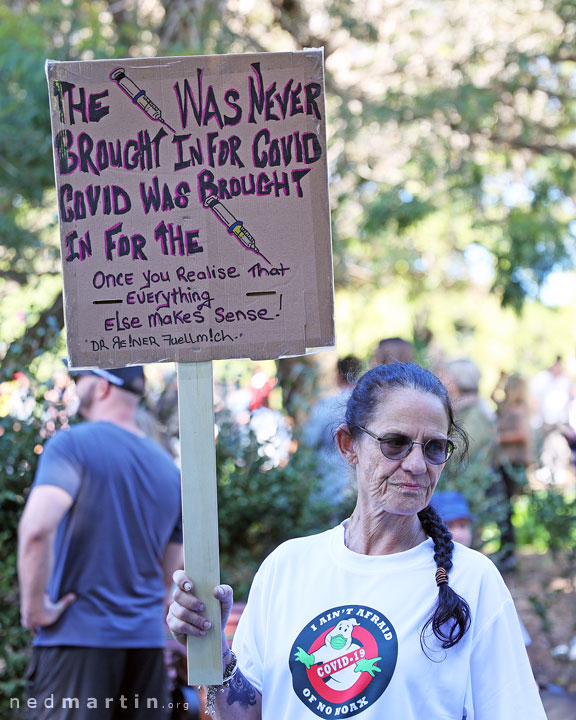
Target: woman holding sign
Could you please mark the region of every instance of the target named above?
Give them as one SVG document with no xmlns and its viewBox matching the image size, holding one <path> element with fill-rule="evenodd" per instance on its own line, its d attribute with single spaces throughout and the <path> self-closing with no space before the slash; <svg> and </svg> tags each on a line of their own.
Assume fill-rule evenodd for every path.
<svg viewBox="0 0 576 720">
<path fill-rule="evenodd" d="M 378 366 L 362 376 L 348 402 L 345 421 L 337 430 L 337 443 L 342 456 L 357 471 L 358 501 L 352 516 L 330 531 L 284 543 L 265 560 L 254 579 L 247 605 L 237 630 L 232 653 L 222 635 L 224 688 L 208 688 L 208 699 L 219 719 L 290 720 L 361 716 L 362 720 L 400 719 L 503 720 L 518 716 L 526 720 L 546 720 L 529 664 L 512 598 L 492 562 L 481 554 L 453 542 L 449 532 L 429 503 L 445 464 L 452 457 L 455 436 L 466 446 L 466 437 L 455 421 L 447 391 L 435 376 L 411 362 Z M 205 635 L 211 627 L 191 581 L 181 570 L 174 577 L 177 587 L 167 620 L 176 638 L 184 642 L 186 634 Z M 221 585 L 214 592 L 221 601 L 223 628 L 232 604 L 232 589 Z"/>
</svg>

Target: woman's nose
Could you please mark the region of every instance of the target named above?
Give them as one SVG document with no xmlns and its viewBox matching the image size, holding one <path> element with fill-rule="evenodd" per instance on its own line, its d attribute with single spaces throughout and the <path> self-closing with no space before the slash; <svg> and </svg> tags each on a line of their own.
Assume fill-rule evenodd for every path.
<svg viewBox="0 0 576 720">
<path fill-rule="evenodd" d="M 427 469 L 427 465 L 425 460 L 423 443 L 414 442 L 413 446 L 407 456 L 403 460 L 401 464 L 403 468 L 415 474 L 425 472 Z"/>
</svg>

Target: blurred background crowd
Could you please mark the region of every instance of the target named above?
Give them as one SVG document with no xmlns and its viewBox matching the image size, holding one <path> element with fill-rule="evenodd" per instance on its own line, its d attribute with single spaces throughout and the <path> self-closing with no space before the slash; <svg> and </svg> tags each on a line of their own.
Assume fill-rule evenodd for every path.
<svg viewBox="0 0 576 720">
<path fill-rule="evenodd" d="M 417 361 L 433 370 L 448 387 L 459 419 L 470 439 L 466 458 L 448 465 L 441 479 L 442 489 L 459 491 L 466 499 L 477 522 L 474 544 L 488 549 L 504 571 L 514 569 L 515 536 L 513 514 L 523 509 L 522 495 L 548 489 L 570 498 L 576 487 L 576 365 L 558 355 L 548 367 L 528 377 L 512 371 L 500 371 L 494 387 L 483 390 L 481 366 L 472 358 L 449 358 L 415 353 L 414 343 L 399 337 L 381 339 L 367 358 L 350 355 L 338 359 L 334 352 L 325 353 L 315 367 L 302 358 L 302 367 L 287 389 L 279 380 L 277 363 L 218 362 L 214 394 L 217 443 L 230 457 L 236 471 L 247 463 L 246 456 L 254 453 L 259 473 L 282 473 L 300 462 L 310 462 L 313 470 L 305 480 L 306 489 L 319 512 L 318 528 L 328 519 L 338 519 L 355 498 L 347 467 L 337 453 L 334 437 L 338 425 L 343 422 L 346 403 L 358 377 L 371 366 L 394 361 Z M 23 370 L 15 372 L 12 379 L 0 384 L 0 417 L 18 427 L 36 420 L 42 441 L 76 420 L 77 400 L 73 383 L 63 362 L 41 386 Z M 148 392 L 138 411 L 141 429 L 167 449 L 179 461 L 178 393 L 176 367 L 170 363 L 147 366 Z M 42 443 L 32 447 L 37 456 L 42 452 Z"/>
</svg>

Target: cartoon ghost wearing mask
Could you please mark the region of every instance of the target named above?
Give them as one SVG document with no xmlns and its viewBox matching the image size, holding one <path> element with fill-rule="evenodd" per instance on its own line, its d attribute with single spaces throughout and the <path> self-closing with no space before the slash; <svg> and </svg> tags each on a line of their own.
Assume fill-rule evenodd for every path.
<svg viewBox="0 0 576 720">
<path fill-rule="evenodd" d="M 375 672 L 382 672 L 375 664 L 382 658 L 380 657 L 370 659 L 363 657 L 356 659 L 359 653 L 354 651 L 361 651 L 362 645 L 353 638 L 353 631 L 358 622 L 353 618 L 339 621 L 337 625 L 329 631 L 325 638 L 324 645 L 312 654 L 308 653 L 299 646 L 294 658 L 303 664 L 309 669 L 314 665 L 321 665 L 317 671 L 329 688 L 342 691 L 351 688 L 358 679 L 358 673 L 367 672 L 373 677 Z"/>
</svg>

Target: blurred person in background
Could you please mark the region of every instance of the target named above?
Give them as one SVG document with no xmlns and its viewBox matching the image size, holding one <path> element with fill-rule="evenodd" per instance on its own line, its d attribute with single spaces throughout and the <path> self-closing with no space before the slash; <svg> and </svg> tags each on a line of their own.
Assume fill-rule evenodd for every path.
<svg viewBox="0 0 576 720">
<path fill-rule="evenodd" d="M 495 467 L 497 428 L 496 416 L 488 404 L 479 394 L 479 387 L 481 375 L 479 368 L 471 359 L 460 359 L 443 364 L 439 369 L 440 376 L 448 388 L 453 401 L 457 420 L 467 432 L 469 440 L 468 461 L 465 466 L 456 468 L 448 466 L 443 474 L 439 490 L 455 490 L 461 492 L 470 504 L 475 515 L 479 517 L 484 527 L 490 525 L 495 543 L 495 560 L 499 563 L 499 556 L 505 552 L 502 541 L 501 532 L 504 527 L 507 510 L 507 499 L 500 476 Z"/>
<path fill-rule="evenodd" d="M 446 525 L 452 535 L 452 539 L 468 547 L 472 547 L 472 541 L 473 535 L 472 524 L 473 518 L 466 499 L 463 494 L 457 491 L 438 491 L 433 495 L 432 504 Z"/>
<path fill-rule="evenodd" d="M 441 369 L 441 377 L 445 383 L 453 400 L 456 416 L 468 435 L 469 441 L 469 453 L 470 463 L 480 462 L 488 466 L 493 465 L 496 442 L 496 418 L 486 402 L 479 396 L 479 389 L 481 373 L 476 363 L 472 359 L 465 358 L 452 361 L 443 365 Z"/>
<path fill-rule="evenodd" d="M 258 454 L 266 459 L 263 467 L 267 470 L 273 467 L 285 466 L 289 460 L 291 448 L 292 436 L 291 428 L 287 419 L 281 412 L 270 407 L 270 395 L 277 383 L 276 379 L 268 376 L 264 371 L 257 369 L 251 379 L 250 385 L 249 418 L 247 427 L 253 432 L 258 446 Z"/>
<path fill-rule="evenodd" d="M 374 352 L 372 360 L 372 365 L 387 364 L 394 362 L 412 362 L 414 359 L 414 351 L 412 343 L 399 337 L 383 338 L 378 344 Z"/>
<path fill-rule="evenodd" d="M 557 483 L 562 484 L 566 481 L 567 471 L 571 461 L 571 452 L 569 441 L 572 434 L 570 427 L 570 408 L 574 393 L 573 381 L 566 373 L 562 357 L 558 355 L 550 368 L 541 371 L 532 378 L 529 385 L 532 402 L 532 426 L 535 432 L 536 453 L 540 466 L 536 472 L 536 478 L 545 483 Z"/>
<path fill-rule="evenodd" d="M 165 719 L 166 681 L 163 656 L 165 641 L 165 614 L 174 570 L 182 566 L 180 474 L 170 455 L 142 433 L 136 422 L 137 409 L 145 388 L 143 368 L 136 366 L 118 369 L 74 372 L 80 416 L 86 421 L 56 434 L 46 443 L 20 523 L 18 563 L 22 624 L 34 634 L 33 653 L 27 675 L 28 696 L 36 701 L 28 716 L 34 720 L 74 718 L 78 720 L 120 717 L 124 708 L 128 718 Z M 72 698 L 78 705 L 73 709 L 63 707 L 63 700 Z"/>
<path fill-rule="evenodd" d="M 499 473 L 507 504 L 504 522 L 501 528 L 501 540 L 502 546 L 499 561 L 503 569 L 512 569 L 514 565 L 515 533 L 512 521 L 513 509 L 512 498 L 527 484 L 526 471 L 531 461 L 532 453 L 532 431 L 530 425 L 530 412 L 528 396 L 528 385 L 525 379 L 516 373 L 503 378 L 504 397 L 497 404 L 497 443 L 495 459 L 495 465 Z"/>
<path fill-rule="evenodd" d="M 336 377 L 337 393 L 320 400 L 313 406 L 308 420 L 303 429 L 302 438 L 304 443 L 318 452 L 320 480 L 319 487 L 319 496 L 330 501 L 336 507 L 353 492 L 349 468 L 338 451 L 334 439 L 336 430 L 344 416 L 347 403 L 362 369 L 362 362 L 352 354 L 337 360 Z"/>
</svg>

